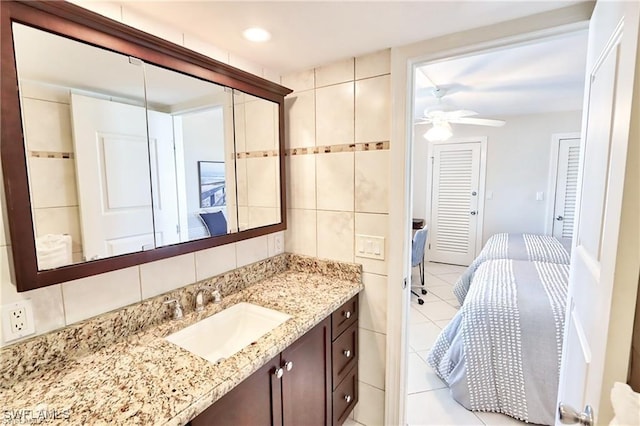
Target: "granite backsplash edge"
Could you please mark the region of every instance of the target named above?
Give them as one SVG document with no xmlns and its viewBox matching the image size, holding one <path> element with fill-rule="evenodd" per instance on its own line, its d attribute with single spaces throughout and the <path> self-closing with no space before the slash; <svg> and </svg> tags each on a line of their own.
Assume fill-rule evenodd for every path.
<svg viewBox="0 0 640 426">
<path fill-rule="evenodd" d="M 0 349 L 0 389 L 18 379 L 27 379 L 46 371 L 57 368 L 69 360 L 104 348 L 130 336 L 142 332 L 171 318 L 171 308 L 163 303 L 167 300 L 174 299 L 179 300 L 186 314 L 194 310 L 196 293 L 202 288 L 208 286 L 218 288 L 224 298 L 234 294 L 252 285 L 286 271 L 316 274 L 338 279 L 362 283 L 362 265 L 340 262 L 287 253 L 283 253 L 267 259 L 229 271 L 113 311 L 108 312 L 68 326 L 4 347 Z"/>
</svg>

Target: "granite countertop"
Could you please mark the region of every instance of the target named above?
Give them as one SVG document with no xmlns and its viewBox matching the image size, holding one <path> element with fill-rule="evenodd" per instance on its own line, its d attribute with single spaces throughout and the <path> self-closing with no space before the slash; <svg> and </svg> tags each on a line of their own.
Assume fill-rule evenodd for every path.
<svg viewBox="0 0 640 426">
<path fill-rule="evenodd" d="M 4 382 L 0 391 L 0 406 L 4 412 L 2 422 L 11 423 L 10 418 L 25 417 L 24 413 L 17 415 L 14 410 L 32 410 L 31 417 L 48 416 L 43 423 L 57 421 L 66 424 L 152 424 L 181 425 L 188 422 L 359 292 L 363 288 L 361 282 L 323 274 L 319 271 L 304 272 L 293 270 L 286 270 L 225 297 L 220 304 L 207 304 L 204 312 L 188 312 L 182 320 L 169 320 L 127 336 L 101 349 L 80 354 L 67 360 L 59 366 L 28 377 L 15 377 L 11 383 Z M 165 340 L 164 337 L 232 305 L 244 301 L 274 309 L 293 317 L 265 335 L 256 342 L 218 364 L 211 363 Z"/>
</svg>

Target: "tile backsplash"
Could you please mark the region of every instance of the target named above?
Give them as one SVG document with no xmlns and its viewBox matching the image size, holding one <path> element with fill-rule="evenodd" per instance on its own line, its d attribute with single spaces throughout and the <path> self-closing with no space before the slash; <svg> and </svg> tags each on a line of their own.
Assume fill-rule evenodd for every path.
<svg viewBox="0 0 640 426">
<path fill-rule="evenodd" d="M 287 133 L 286 144 L 288 229 L 285 233 L 287 252 L 362 264 L 365 290 L 360 295 L 361 319 L 359 323 L 361 360 L 359 364 L 360 397 L 354 413 L 355 419 L 364 424 L 382 424 L 384 420 L 384 381 L 386 353 L 387 261 L 358 257 L 356 249 L 356 233 L 384 237 L 388 252 L 388 219 L 390 125 L 391 121 L 390 50 L 384 50 L 360 57 L 348 59 L 282 77 L 281 83 L 295 91 L 285 99 L 287 114 Z"/>
</svg>

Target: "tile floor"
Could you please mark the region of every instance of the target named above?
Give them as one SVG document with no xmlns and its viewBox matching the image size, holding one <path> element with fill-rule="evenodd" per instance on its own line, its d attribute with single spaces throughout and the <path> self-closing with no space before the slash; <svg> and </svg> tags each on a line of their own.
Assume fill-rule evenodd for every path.
<svg viewBox="0 0 640 426">
<path fill-rule="evenodd" d="M 439 379 L 426 361 L 429 350 L 442 329 L 457 312 L 459 305 L 451 289 L 459 276 L 466 268 L 458 266 L 433 263 L 427 263 L 425 270 L 425 285 L 429 293 L 422 297 L 425 303 L 419 306 L 416 296 L 412 296 L 408 333 L 409 347 L 407 421 L 408 425 L 500 425 L 523 426 L 524 423 L 504 415 L 492 413 L 475 413 L 467 410 L 452 398 L 445 383 Z M 418 269 L 414 268 L 412 279 L 420 284 Z M 356 422 L 347 426 L 359 426 Z"/>
</svg>

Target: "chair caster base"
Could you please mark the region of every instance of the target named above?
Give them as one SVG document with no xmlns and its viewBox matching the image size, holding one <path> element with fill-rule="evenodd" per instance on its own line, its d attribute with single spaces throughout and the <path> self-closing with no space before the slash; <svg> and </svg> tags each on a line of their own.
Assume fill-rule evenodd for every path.
<svg viewBox="0 0 640 426">
<path fill-rule="evenodd" d="M 417 299 L 419 305 L 423 305 L 424 304 L 424 300 L 420 298 Z"/>
<path fill-rule="evenodd" d="M 425 295 L 427 294 L 427 290 L 426 289 L 422 289 L 421 292 L 424 296 Z"/>
</svg>

